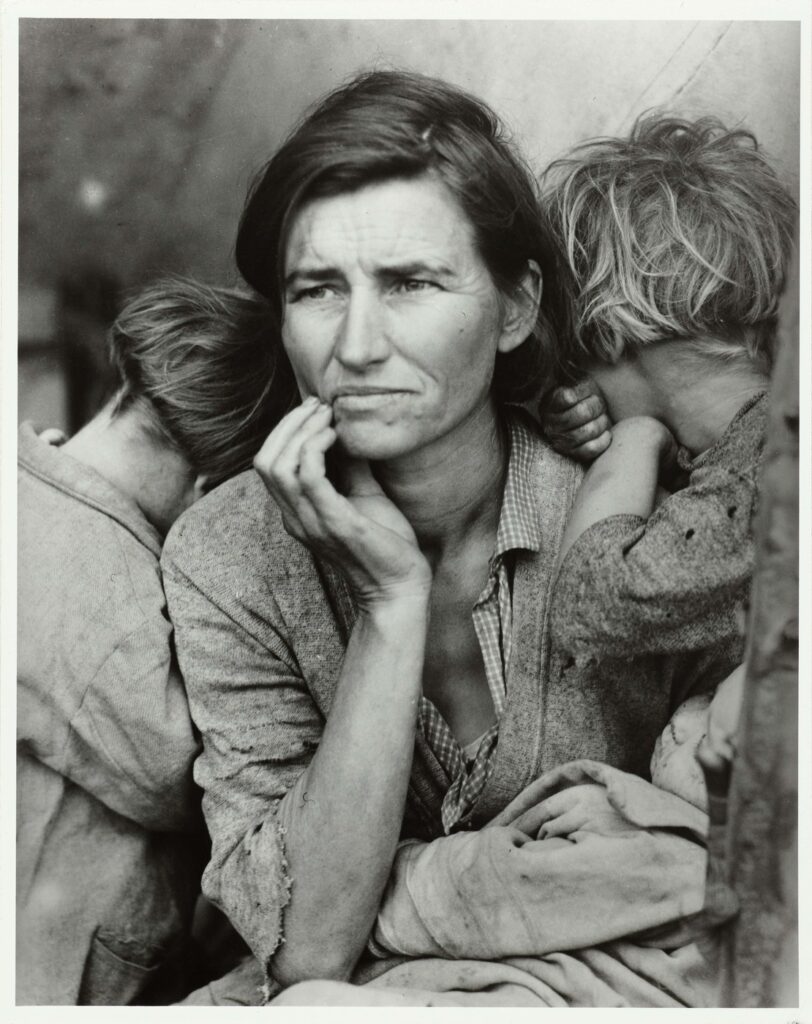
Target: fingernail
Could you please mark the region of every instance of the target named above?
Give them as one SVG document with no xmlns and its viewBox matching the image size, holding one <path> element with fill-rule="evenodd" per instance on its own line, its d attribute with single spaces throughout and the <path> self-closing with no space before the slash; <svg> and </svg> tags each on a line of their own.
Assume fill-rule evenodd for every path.
<svg viewBox="0 0 812 1024">
<path fill-rule="evenodd" d="M 302 407 L 313 407 L 319 404 L 319 400 L 317 396 L 309 395 L 302 403 Z"/>
</svg>

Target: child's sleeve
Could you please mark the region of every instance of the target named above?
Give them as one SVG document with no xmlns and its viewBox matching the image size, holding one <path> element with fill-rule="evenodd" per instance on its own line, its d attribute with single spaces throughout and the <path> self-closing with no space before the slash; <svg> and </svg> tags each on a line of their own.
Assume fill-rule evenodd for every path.
<svg viewBox="0 0 812 1024">
<path fill-rule="evenodd" d="M 614 515 L 589 527 L 572 546 L 562 562 L 553 597 L 551 629 L 554 642 L 570 655 L 628 657 L 642 653 L 667 654 L 702 650 L 739 634 L 738 611 L 749 595 L 754 555 L 752 524 L 757 501 L 756 470 L 739 473 L 716 465 L 695 469 L 688 486 L 667 498 L 647 520 L 635 515 Z"/>
</svg>

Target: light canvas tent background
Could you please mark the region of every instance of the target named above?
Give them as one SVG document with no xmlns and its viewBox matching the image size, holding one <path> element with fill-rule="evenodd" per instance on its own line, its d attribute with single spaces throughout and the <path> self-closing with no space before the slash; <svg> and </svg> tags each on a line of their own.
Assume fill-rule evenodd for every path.
<svg viewBox="0 0 812 1024">
<path fill-rule="evenodd" d="M 69 19 L 22 18 L 19 38 L 20 114 L 19 131 L 20 417 L 75 430 L 98 405 L 104 372 L 103 331 L 124 290 L 165 272 L 184 272 L 217 284 L 235 281 L 231 247 L 248 182 L 308 104 L 361 67 L 399 66 L 441 76 L 482 96 L 504 117 L 532 165 L 539 169 L 576 142 L 590 136 L 623 132 L 641 111 L 658 105 L 689 116 L 710 113 L 753 130 L 796 194 L 798 190 L 799 32 L 797 21 L 485 21 Z"/>
<path fill-rule="evenodd" d="M 688 117 L 708 113 L 753 130 L 795 196 L 799 196 L 799 23 L 791 21 L 230 20 L 22 18 L 19 24 L 19 418 L 74 430 L 95 410 L 104 388 L 103 333 L 125 292 L 162 273 L 181 272 L 215 283 L 236 283 L 231 247 L 248 182 L 309 103 L 360 68 L 397 66 L 439 75 L 485 98 L 505 119 L 526 156 L 537 170 L 586 136 L 623 133 L 641 111 L 658 106 Z M 730 933 L 725 1000 L 731 1005 L 776 1005 L 793 1001 L 797 836 L 794 830 L 797 650 L 797 471 L 797 314 L 784 312 L 783 398 L 773 431 L 771 495 L 762 523 L 761 581 L 755 602 L 751 679 L 746 725 L 749 756 L 735 780 L 730 840 L 744 909 L 740 931 Z"/>
</svg>

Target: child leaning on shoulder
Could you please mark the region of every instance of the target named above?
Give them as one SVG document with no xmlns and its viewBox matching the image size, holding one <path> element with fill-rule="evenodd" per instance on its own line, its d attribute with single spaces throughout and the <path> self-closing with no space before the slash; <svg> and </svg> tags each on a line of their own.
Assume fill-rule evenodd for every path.
<svg viewBox="0 0 812 1024">
<path fill-rule="evenodd" d="M 650 113 L 638 120 L 628 138 L 601 139 L 583 145 L 549 168 L 544 178 L 546 203 L 571 280 L 573 331 L 555 355 L 558 387 L 548 398 L 542 418 L 547 435 L 556 448 L 590 464 L 577 496 L 562 544 L 553 608 L 553 636 L 576 660 L 588 651 L 603 657 L 685 654 L 687 672 L 675 690 L 674 707 L 695 693 L 708 693 L 744 659 L 743 620 L 753 569 L 753 528 L 778 306 L 792 251 L 795 204 L 748 131 L 727 129 L 713 117 L 690 121 Z M 721 639 L 727 655 L 703 660 L 703 652 Z"/>
</svg>

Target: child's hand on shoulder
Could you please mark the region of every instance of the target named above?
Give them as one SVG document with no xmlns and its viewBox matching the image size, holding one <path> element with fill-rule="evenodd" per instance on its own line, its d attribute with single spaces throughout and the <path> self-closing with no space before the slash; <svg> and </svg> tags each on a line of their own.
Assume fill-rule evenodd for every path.
<svg viewBox="0 0 812 1024">
<path fill-rule="evenodd" d="M 608 448 L 612 440 L 612 426 L 603 396 L 596 383 L 588 377 L 573 385 L 558 387 L 552 392 L 541 413 L 542 431 L 552 447 L 561 454 L 585 463 L 591 462 Z"/>
</svg>

